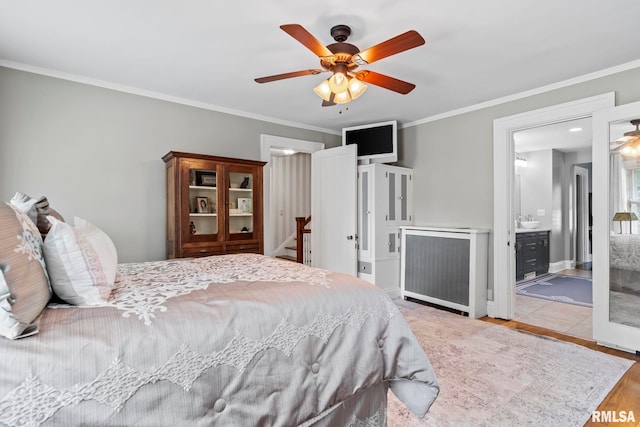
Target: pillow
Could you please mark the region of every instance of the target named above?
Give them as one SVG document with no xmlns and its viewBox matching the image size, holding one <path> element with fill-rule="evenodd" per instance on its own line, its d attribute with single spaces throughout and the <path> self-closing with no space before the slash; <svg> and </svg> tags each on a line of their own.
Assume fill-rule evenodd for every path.
<svg viewBox="0 0 640 427">
<path fill-rule="evenodd" d="M 45 239 L 51 226 L 51 224 L 46 217 L 53 216 L 60 221 L 64 222 L 64 218 L 56 211 L 50 207 L 47 198 L 43 196 L 43 197 L 36 201 L 35 205 L 37 212 L 37 220 L 36 224 L 41 234 L 43 239 Z"/>
<path fill-rule="evenodd" d="M 20 338 L 37 332 L 37 325 L 31 325 L 45 307 L 51 297 L 51 293 L 43 256 L 42 239 L 34 223 L 25 213 L 8 203 L 0 203 L 0 335 L 12 339 Z"/>
<path fill-rule="evenodd" d="M 61 221 L 65 221 L 60 214 L 50 207 L 47 198 L 43 195 L 38 201 L 23 193 L 17 192 L 16 193 L 11 200 L 11 204 L 15 207 L 26 213 L 37 226 L 43 239 L 45 238 L 51 225 L 46 217 L 51 215 Z"/>
<path fill-rule="evenodd" d="M 109 237 L 97 227 L 80 218 L 74 218 L 74 226 L 61 221 L 52 216 L 48 216 L 51 227 L 44 243 L 44 256 L 53 291 L 59 298 L 73 305 L 101 305 L 106 302 L 114 285 L 117 265 L 117 254 L 115 246 Z"/>
<path fill-rule="evenodd" d="M 36 200 L 25 194 L 17 191 L 10 201 L 13 206 L 26 214 L 33 222 L 35 225 L 37 222 L 37 215 Z"/>
</svg>

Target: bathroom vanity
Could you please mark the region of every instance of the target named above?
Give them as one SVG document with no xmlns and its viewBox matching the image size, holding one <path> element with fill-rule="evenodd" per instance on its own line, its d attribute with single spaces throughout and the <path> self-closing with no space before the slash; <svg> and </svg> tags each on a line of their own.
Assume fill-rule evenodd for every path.
<svg viewBox="0 0 640 427">
<path fill-rule="evenodd" d="M 535 272 L 535 276 L 547 273 L 549 269 L 549 229 L 516 229 L 516 281 L 523 280 L 526 275 Z"/>
</svg>

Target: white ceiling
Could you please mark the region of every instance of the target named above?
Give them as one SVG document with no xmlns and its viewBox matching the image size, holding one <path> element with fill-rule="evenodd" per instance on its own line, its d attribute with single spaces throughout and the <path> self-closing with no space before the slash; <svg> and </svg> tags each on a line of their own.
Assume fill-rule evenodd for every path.
<svg viewBox="0 0 640 427">
<path fill-rule="evenodd" d="M 592 133 L 591 118 L 584 118 L 582 119 L 572 120 L 519 131 L 514 133 L 514 148 L 517 153 L 554 149 L 565 152 L 570 152 L 583 150 L 592 147 Z"/>
<path fill-rule="evenodd" d="M 278 0 L 243 0 L 222 2 L 198 0 L 90 0 L 23 1 L 0 0 L 0 65 L 58 76 L 282 123 L 337 132 L 344 126 L 395 119 L 403 126 L 466 107 L 627 64 L 640 60 L 640 0 L 521 0 L 515 1 L 493 0 L 371 0 L 367 2 Z M 346 106 L 323 107 L 312 89 L 328 75 L 308 76 L 257 85 L 253 78 L 320 67 L 314 54 L 279 28 L 280 24 L 299 23 L 326 45 L 333 42 L 328 31 L 335 24 L 347 24 L 353 29 L 349 41 L 362 50 L 413 28 L 426 39 L 427 44 L 362 67 L 416 84 L 417 88 L 406 96 L 371 85 L 362 97 Z"/>
</svg>

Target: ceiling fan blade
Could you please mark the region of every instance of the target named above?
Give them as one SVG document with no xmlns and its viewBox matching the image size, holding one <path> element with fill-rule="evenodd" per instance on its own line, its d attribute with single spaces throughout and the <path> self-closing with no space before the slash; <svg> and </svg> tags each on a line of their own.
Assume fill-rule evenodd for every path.
<svg viewBox="0 0 640 427">
<path fill-rule="evenodd" d="M 325 57 L 333 55 L 333 53 L 315 37 L 299 24 L 287 24 L 279 26 L 281 29 L 297 40 L 319 57 Z"/>
<path fill-rule="evenodd" d="M 333 106 L 337 104 L 334 102 L 334 98 L 335 94 L 333 93 L 331 93 L 329 101 L 323 100 L 322 104 L 322 108 L 323 107 Z"/>
<path fill-rule="evenodd" d="M 354 61 L 359 65 L 369 64 L 373 62 L 387 57 L 425 44 L 425 41 L 421 35 L 413 29 L 402 34 L 364 50 L 354 55 Z"/>
<path fill-rule="evenodd" d="M 280 74 L 253 79 L 258 83 L 265 83 L 285 79 L 309 75 L 317 75 L 326 70 L 314 69 L 307 70 L 303 70 L 299 71 Z"/>
<path fill-rule="evenodd" d="M 402 94 L 407 94 L 415 88 L 415 85 L 401 80 L 368 70 L 363 70 L 356 73 L 355 76 L 358 80 L 384 88 Z"/>
</svg>

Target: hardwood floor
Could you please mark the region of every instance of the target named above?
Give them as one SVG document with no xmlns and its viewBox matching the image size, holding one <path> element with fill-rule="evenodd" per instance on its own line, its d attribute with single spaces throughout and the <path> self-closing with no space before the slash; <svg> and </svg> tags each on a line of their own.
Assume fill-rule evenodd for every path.
<svg viewBox="0 0 640 427">
<path fill-rule="evenodd" d="M 593 341 L 568 335 L 545 328 L 524 323 L 514 320 L 504 320 L 485 317 L 481 320 L 511 328 L 516 330 L 520 330 L 539 335 L 546 336 L 583 346 L 594 350 L 636 361 L 618 382 L 596 410 L 601 411 L 613 411 L 618 415 L 623 411 L 627 413 L 633 410 L 636 422 L 632 423 L 610 422 L 596 422 L 589 420 L 584 426 L 622 426 L 631 425 L 640 426 L 640 356 L 598 345 Z"/>
</svg>

